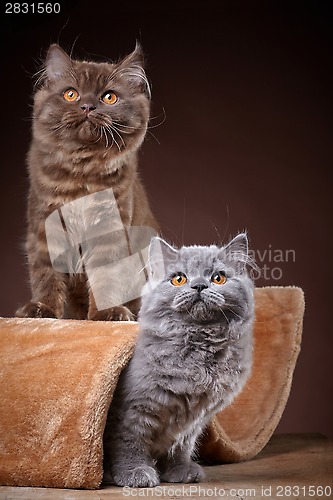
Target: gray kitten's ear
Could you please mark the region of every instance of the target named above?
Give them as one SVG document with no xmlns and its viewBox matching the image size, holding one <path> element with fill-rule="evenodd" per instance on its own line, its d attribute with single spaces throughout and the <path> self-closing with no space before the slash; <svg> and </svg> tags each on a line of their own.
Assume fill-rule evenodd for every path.
<svg viewBox="0 0 333 500">
<path fill-rule="evenodd" d="M 249 259 L 249 255 L 248 238 L 246 233 L 240 233 L 234 238 L 224 247 L 220 250 L 219 257 L 223 260 L 225 260 L 233 266 L 236 270 L 236 272 L 241 273 L 243 272 Z"/>
<path fill-rule="evenodd" d="M 150 276 L 155 279 L 163 279 L 166 273 L 166 268 L 169 263 L 175 261 L 178 255 L 178 251 L 175 249 L 161 238 L 155 236 L 151 241 L 148 252 L 148 262 L 149 266 Z"/>
<path fill-rule="evenodd" d="M 60 78 L 69 71 L 72 67 L 72 62 L 69 56 L 62 50 L 60 46 L 56 44 L 52 44 L 49 49 L 47 55 L 45 65 L 46 72 L 48 79 L 53 80 Z"/>
<path fill-rule="evenodd" d="M 134 51 L 127 56 L 118 63 L 117 73 L 125 77 L 130 84 L 132 88 L 140 91 L 146 93 L 150 99 L 151 95 L 150 86 L 144 70 L 144 58 L 142 49 L 140 44 L 137 41 Z"/>
</svg>

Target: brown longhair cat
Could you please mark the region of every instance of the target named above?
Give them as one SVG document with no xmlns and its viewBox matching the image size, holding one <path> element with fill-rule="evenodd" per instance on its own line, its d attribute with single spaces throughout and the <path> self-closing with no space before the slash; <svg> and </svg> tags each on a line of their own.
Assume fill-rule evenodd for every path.
<svg viewBox="0 0 333 500">
<path fill-rule="evenodd" d="M 158 225 L 150 209 L 145 191 L 137 172 L 137 155 L 147 130 L 150 107 L 150 89 L 143 67 L 143 55 L 138 44 L 133 52 L 118 63 L 82 61 L 73 60 L 55 43 L 49 48 L 45 64 L 40 74 L 34 98 L 33 127 L 33 136 L 28 158 L 30 185 L 28 204 L 28 228 L 26 244 L 32 293 L 32 301 L 20 308 L 15 315 L 22 317 L 67 317 L 79 319 L 110 320 L 132 320 L 138 311 L 139 301 L 135 300 L 102 310 L 98 310 L 86 273 L 75 274 L 60 272 L 52 266 L 45 229 L 45 220 L 55 211 L 74 200 L 108 189 L 112 190 L 122 222 L 126 226 L 147 226 L 158 231 Z"/>
</svg>

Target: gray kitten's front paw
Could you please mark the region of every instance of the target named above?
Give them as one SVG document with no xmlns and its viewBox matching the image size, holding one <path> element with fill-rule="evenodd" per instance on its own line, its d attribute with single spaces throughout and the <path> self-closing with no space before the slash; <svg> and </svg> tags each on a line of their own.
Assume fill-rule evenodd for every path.
<svg viewBox="0 0 333 500">
<path fill-rule="evenodd" d="M 141 466 L 135 468 L 128 471 L 124 471 L 114 475 L 113 480 L 114 484 L 118 486 L 141 487 L 153 487 L 159 485 L 160 481 L 158 475 L 156 471 L 153 467 L 147 466 Z"/>
<path fill-rule="evenodd" d="M 181 464 L 172 466 L 166 469 L 161 476 L 161 480 L 166 482 L 177 483 L 187 483 L 198 482 L 202 481 L 205 475 L 201 466 L 195 462 L 191 462 L 187 464 Z"/>
</svg>

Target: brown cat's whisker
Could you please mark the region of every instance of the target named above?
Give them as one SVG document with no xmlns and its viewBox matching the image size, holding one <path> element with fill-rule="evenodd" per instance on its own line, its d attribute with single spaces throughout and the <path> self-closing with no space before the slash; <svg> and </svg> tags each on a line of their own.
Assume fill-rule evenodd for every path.
<svg viewBox="0 0 333 500">
<path fill-rule="evenodd" d="M 102 131 L 102 127 L 100 127 L 100 134 L 97 140 L 96 138 L 96 141 L 93 142 L 96 143 L 102 140 L 103 135 Z"/>
<path fill-rule="evenodd" d="M 141 130 L 145 128 L 146 127 L 137 127 L 125 125 L 114 120 L 110 123 L 113 125 L 117 125 L 115 126 L 127 128 L 133 130 Z M 130 131 L 129 133 L 131 133 Z"/>
<path fill-rule="evenodd" d="M 154 134 L 149 130 L 147 130 L 147 134 L 148 134 L 154 138 L 159 145 L 161 144 L 160 142 Z"/>
<path fill-rule="evenodd" d="M 124 149 L 126 146 L 126 145 L 123 138 L 117 129 L 117 128 L 111 125 L 110 127 L 112 131 L 113 131 L 118 135 L 122 142 Z"/>
<path fill-rule="evenodd" d="M 132 134 L 132 131 L 122 130 L 121 129 L 122 125 L 115 124 L 115 122 L 113 122 L 112 125 L 112 127 L 120 132 L 120 133 L 125 134 Z"/>
<path fill-rule="evenodd" d="M 119 151 L 120 152 L 121 152 L 121 148 L 115 138 L 113 132 L 111 128 L 107 127 L 105 128 L 108 130 L 112 137 L 113 142 L 115 143 Z"/>
<path fill-rule="evenodd" d="M 106 142 L 106 147 L 107 149 L 111 149 L 113 145 L 113 137 L 111 137 L 111 141 L 112 141 L 109 147 L 108 136 L 107 131 L 105 126 L 102 126 L 102 130 L 104 134 Z"/>
</svg>

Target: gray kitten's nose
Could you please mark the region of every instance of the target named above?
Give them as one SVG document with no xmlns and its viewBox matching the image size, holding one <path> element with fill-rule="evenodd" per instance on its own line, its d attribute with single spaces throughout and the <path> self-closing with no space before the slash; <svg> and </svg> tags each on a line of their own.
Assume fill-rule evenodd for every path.
<svg viewBox="0 0 333 500">
<path fill-rule="evenodd" d="M 207 288 L 208 288 L 208 284 L 206 283 L 201 279 L 202 280 L 193 280 L 193 282 L 191 284 L 191 288 L 196 289 L 198 292 L 199 293 L 203 290 Z"/>
<path fill-rule="evenodd" d="M 85 111 L 86 114 L 89 114 L 89 112 L 95 109 L 97 109 L 95 108 L 97 107 L 92 104 L 83 104 L 82 106 L 81 104 L 81 109 Z"/>
</svg>

